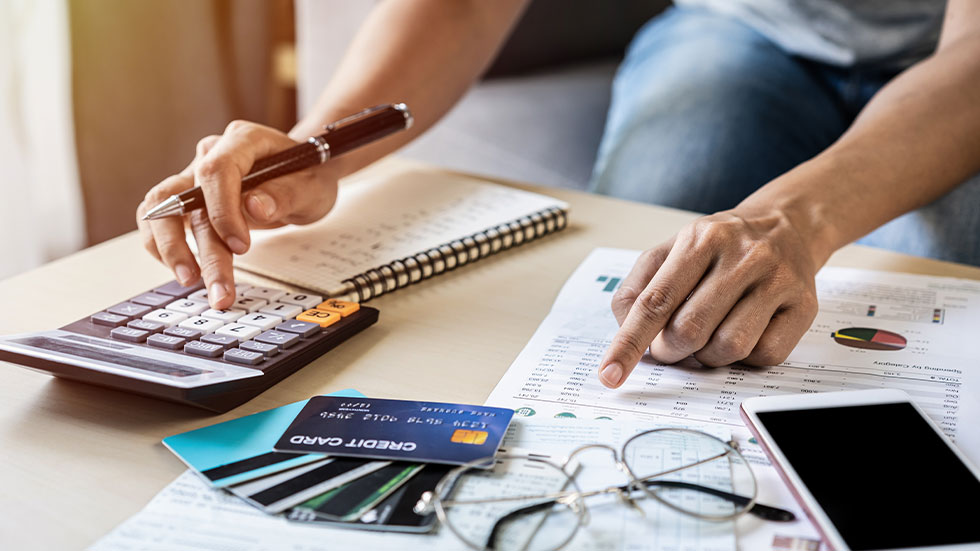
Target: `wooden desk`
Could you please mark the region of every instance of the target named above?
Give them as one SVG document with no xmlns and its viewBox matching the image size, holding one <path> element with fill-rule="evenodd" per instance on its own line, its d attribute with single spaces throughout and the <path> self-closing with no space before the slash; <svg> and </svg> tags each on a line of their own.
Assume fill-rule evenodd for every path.
<svg viewBox="0 0 980 551">
<path fill-rule="evenodd" d="M 243 406 L 219 417 L 196 409 L 53 378 L 8 364 L 0 364 L 0 549 L 82 549 L 144 506 L 147 501 L 185 468 L 160 442 L 166 436 L 290 403 L 317 394 L 351 387 L 376 397 L 482 403 L 548 311 L 561 285 L 592 248 L 603 246 L 642 249 L 661 242 L 697 215 L 690 213 L 558 189 L 539 190 L 572 204 L 571 226 L 563 232 L 476 263 L 371 302 L 382 311 L 379 323 Z M 4 306 L 0 334 L 53 329 L 169 279 L 168 272 L 144 252 L 137 235 L 129 234 L 0 283 L 0 303 Z M 840 251 L 830 262 L 835 265 L 980 279 L 980 269 L 853 246 Z M 394 171 L 407 164 L 393 159 L 371 170 Z"/>
</svg>

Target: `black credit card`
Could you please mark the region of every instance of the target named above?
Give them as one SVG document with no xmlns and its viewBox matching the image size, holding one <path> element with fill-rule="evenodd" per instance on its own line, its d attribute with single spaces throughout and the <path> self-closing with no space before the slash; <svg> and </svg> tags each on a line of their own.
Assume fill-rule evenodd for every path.
<svg viewBox="0 0 980 551">
<path fill-rule="evenodd" d="M 299 507 L 291 509 L 287 516 L 288 520 L 338 527 L 369 530 L 416 533 L 430 532 L 435 526 L 437 515 L 433 512 L 423 515 L 416 514 L 414 508 L 425 492 L 433 491 L 438 483 L 453 467 L 449 465 L 427 464 L 387 497 L 367 512 L 363 513 L 358 521 L 346 522 L 330 519 L 317 514 L 315 510 Z"/>
<path fill-rule="evenodd" d="M 396 491 L 424 467 L 419 464 L 400 462 L 395 462 L 385 467 L 342 486 L 332 491 L 302 503 L 297 507 L 313 510 L 316 515 L 330 520 L 355 521 Z"/>
</svg>

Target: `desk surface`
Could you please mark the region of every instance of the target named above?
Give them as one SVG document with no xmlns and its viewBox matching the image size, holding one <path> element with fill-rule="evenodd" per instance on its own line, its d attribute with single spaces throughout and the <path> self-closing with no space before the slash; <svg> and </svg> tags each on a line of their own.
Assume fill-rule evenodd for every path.
<svg viewBox="0 0 980 551">
<path fill-rule="evenodd" d="M 219 417 L 196 409 L 61 380 L 4 363 L 0 369 L 0 549 L 81 549 L 145 506 L 149 499 L 185 468 L 160 442 L 163 437 L 344 388 L 354 388 L 375 397 L 482 403 L 548 311 L 561 285 L 591 249 L 602 246 L 643 249 L 668 238 L 696 214 L 558 189 L 538 190 L 571 203 L 571 224 L 567 230 L 370 302 L 382 312 L 379 323 L 244 405 Z M 0 334 L 53 329 L 167 280 L 169 273 L 144 252 L 137 235 L 129 234 L 0 282 L 0 302 L 6 310 L 0 321 Z M 980 269 L 853 246 L 841 250 L 830 262 L 834 265 L 980 279 Z M 407 163 L 391 159 L 371 171 L 399 171 Z"/>
</svg>

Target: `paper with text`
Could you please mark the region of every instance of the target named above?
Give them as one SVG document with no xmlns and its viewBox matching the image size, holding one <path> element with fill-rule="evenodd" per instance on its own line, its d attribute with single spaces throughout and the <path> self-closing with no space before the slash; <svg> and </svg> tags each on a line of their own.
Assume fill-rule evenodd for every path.
<svg viewBox="0 0 980 551">
<path fill-rule="evenodd" d="M 743 442 L 743 453 L 755 465 L 760 481 L 760 499 L 792 510 L 804 518 L 760 448 L 749 441 L 750 436 L 739 418 L 738 407 L 743 399 L 753 396 L 877 388 L 898 388 L 906 391 L 975 462 L 980 462 L 980 432 L 963 421 L 980 418 L 980 349 L 975 345 L 980 331 L 980 282 L 839 268 L 824 268 L 816 280 L 821 309 L 814 323 L 785 363 L 765 369 L 735 365 L 716 369 L 705 368 L 693 361 L 665 367 L 646 356 L 621 389 L 607 390 L 597 379 L 598 364 L 618 327 L 610 309 L 612 295 L 637 258 L 639 251 L 598 248 L 589 255 L 563 287 L 547 317 L 488 398 L 486 405 L 515 408 L 518 416 L 571 417 L 589 419 L 643 420 L 655 427 L 679 418 L 728 426 Z M 741 549 L 769 549 L 789 538 L 817 540 L 816 532 L 804 520 L 792 525 L 739 523 Z"/>
</svg>

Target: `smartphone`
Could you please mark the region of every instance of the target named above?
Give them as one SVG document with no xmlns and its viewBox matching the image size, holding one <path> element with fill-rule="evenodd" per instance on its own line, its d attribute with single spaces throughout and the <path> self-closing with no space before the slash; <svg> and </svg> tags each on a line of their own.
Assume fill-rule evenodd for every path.
<svg viewBox="0 0 980 551">
<path fill-rule="evenodd" d="M 932 550 L 952 551 L 980 549 L 980 473 L 903 391 L 884 389 L 749 398 L 741 403 L 741 416 L 828 545 L 836 551 Z"/>
</svg>

